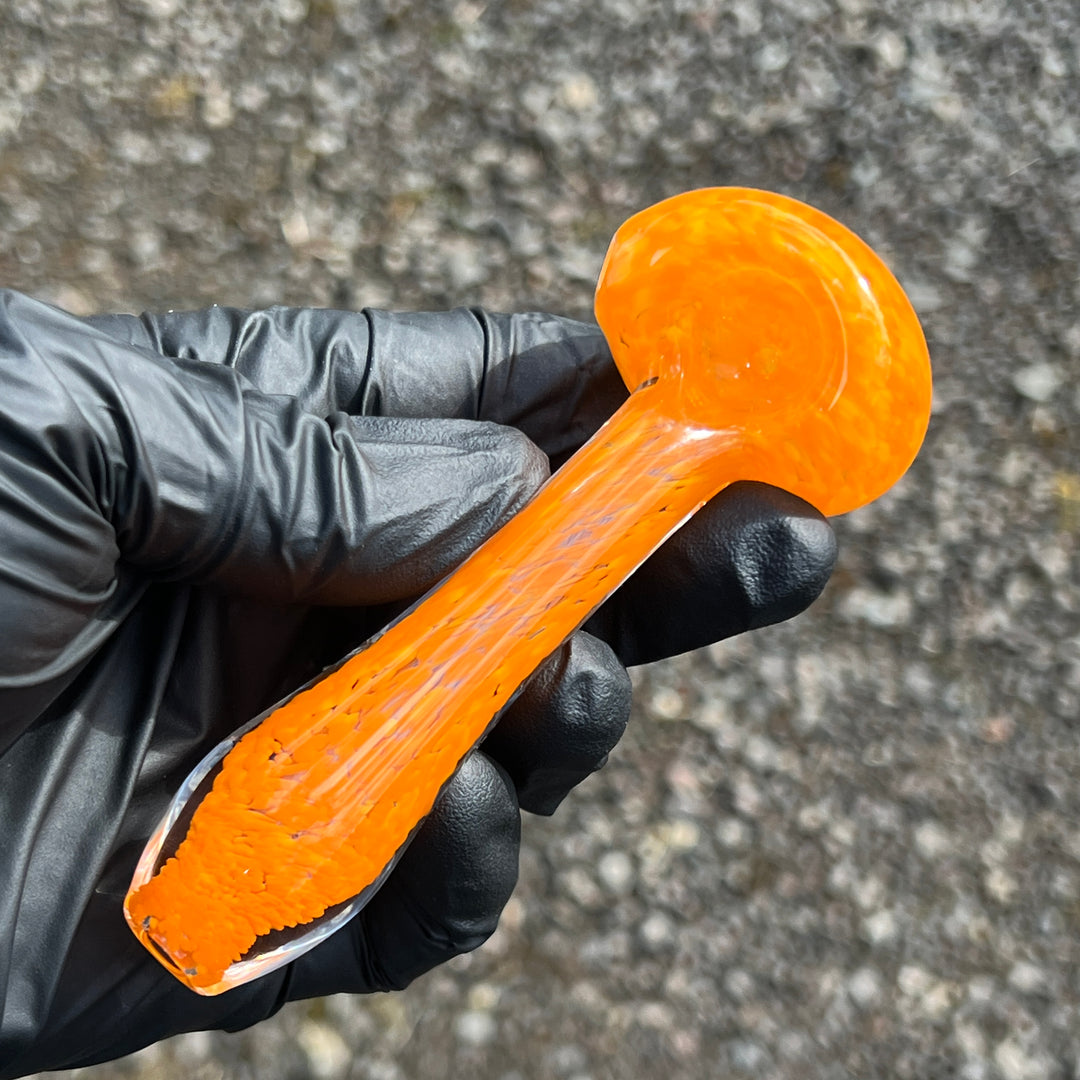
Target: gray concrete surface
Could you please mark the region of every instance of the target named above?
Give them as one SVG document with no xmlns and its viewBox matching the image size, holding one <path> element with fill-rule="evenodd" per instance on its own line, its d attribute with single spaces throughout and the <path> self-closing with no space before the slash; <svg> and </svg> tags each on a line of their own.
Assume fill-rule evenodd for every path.
<svg viewBox="0 0 1080 1080">
<path fill-rule="evenodd" d="M 935 413 L 925 450 L 907 479 L 879 503 L 840 522 L 842 561 L 822 602 L 796 622 L 637 672 L 638 710 L 624 745 L 553 820 L 528 820 L 520 886 L 493 941 L 399 995 L 301 1004 L 247 1034 L 187 1036 L 83 1076 L 390 1080 L 621 1080 L 634 1077 L 874 1078 L 1052 1080 L 1080 1077 L 1080 484 L 1080 21 L 1073 0 L 468 0 L 5 0 L 0 7 L 0 280 L 79 311 L 228 303 L 441 306 L 462 302 L 584 315 L 609 234 L 635 208 L 688 187 L 731 182 L 782 189 L 841 217 L 887 256 L 922 314 L 936 365 Z"/>
</svg>

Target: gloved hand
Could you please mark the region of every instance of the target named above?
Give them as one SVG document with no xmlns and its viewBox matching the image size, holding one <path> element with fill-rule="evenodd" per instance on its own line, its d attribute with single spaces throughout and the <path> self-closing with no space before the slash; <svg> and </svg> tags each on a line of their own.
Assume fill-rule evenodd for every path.
<svg viewBox="0 0 1080 1080">
<path fill-rule="evenodd" d="M 762 485 L 736 484 L 698 514 L 544 667 L 466 762 L 380 892 L 348 927 L 288 968 L 215 998 L 200 997 L 180 985 L 139 945 L 122 920 L 121 903 L 138 854 L 174 791 L 210 746 L 365 639 L 448 571 L 529 497 L 548 471 L 578 447 L 626 395 L 597 328 L 545 315 L 495 316 L 476 311 L 406 315 L 277 309 L 78 319 L 14 293 L 0 295 L 0 1077 L 109 1060 L 181 1030 L 250 1026 L 296 997 L 397 988 L 490 935 L 516 880 L 520 809 L 549 814 L 572 787 L 601 764 L 628 721 L 629 683 L 624 667 L 680 652 L 796 614 L 822 589 L 836 554 L 829 524 L 800 500 Z"/>
</svg>

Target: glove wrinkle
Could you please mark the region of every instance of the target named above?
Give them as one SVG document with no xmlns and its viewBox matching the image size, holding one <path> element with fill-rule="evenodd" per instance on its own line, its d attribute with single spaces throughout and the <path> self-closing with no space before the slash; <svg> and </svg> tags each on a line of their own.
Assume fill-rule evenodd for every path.
<svg viewBox="0 0 1080 1080">
<path fill-rule="evenodd" d="M 493 331 L 493 319 L 482 308 L 468 308 L 468 313 L 476 322 L 481 334 L 481 360 L 476 376 L 475 405 L 475 418 L 487 416 L 487 385 L 491 369 L 496 356 L 503 358 L 506 365 L 513 364 L 514 350 L 518 343 L 512 333 L 504 340 L 505 350 L 499 350 Z"/>
<path fill-rule="evenodd" d="M 123 826 L 123 812 L 131 802 L 146 749 L 154 731 L 154 717 L 165 695 L 170 657 L 176 653 L 183 608 L 135 616 L 101 648 L 106 657 L 132 648 L 132 636 L 138 634 L 166 664 L 133 670 L 123 687 L 101 677 L 101 668 L 88 669 L 1 757 L 0 820 L 18 825 L 0 832 L 0 865 L 5 867 L 7 886 L 0 896 L 0 926 L 11 928 L 9 937 L 0 947 L 0 970 L 4 979 L 0 1020 L 0 1064 L 16 1060 L 34 1046 L 50 1010 L 80 919 Z"/>
<path fill-rule="evenodd" d="M 474 307 L 434 313 L 395 313 L 370 308 L 358 313 L 323 309 L 296 311 L 280 307 L 254 312 L 216 306 L 205 311 L 91 317 L 82 321 L 119 340 L 167 357 L 179 357 L 233 367 L 265 393 L 296 398 L 306 411 L 321 417 L 340 409 L 354 415 L 487 420 L 520 429 L 559 466 L 628 396 L 599 327 L 544 313 L 493 314 Z"/>
<path fill-rule="evenodd" d="M 145 348 L 163 357 L 187 359 L 231 367 L 266 394 L 293 397 L 310 414 L 323 416 L 336 411 L 359 412 L 351 406 L 370 361 L 370 328 L 366 314 L 325 310 L 297 310 L 277 306 L 256 312 L 217 306 L 205 310 L 129 316 L 119 315 L 93 316 L 83 320 L 120 341 Z"/>
<path fill-rule="evenodd" d="M 511 316 L 487 315 L 484 321 L 494 360 L 488 366 L 484 407 L 477 416 L 520 429 L 545 450 L 556 469 L 591 436 L 627 397 L 627 391 L 613 364 L 606 342 L 597 326 L 535 313 Z"/>
</svg>

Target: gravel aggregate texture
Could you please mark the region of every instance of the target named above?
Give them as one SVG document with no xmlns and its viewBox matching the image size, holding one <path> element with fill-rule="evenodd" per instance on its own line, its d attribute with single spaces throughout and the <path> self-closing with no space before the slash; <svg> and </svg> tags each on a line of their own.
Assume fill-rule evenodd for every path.
<svg viewBox="0 0 1080 1080">
<path fill-rule="evenodd" d="M 81 1077 L 297 1080 L 623 1080 L 629 1078 L 1071 1080 L 1080 1076 L 1080 21 L 1074 0 L 469 0 L 5 0 L 0 7 L 0 281 L 79 312 L 225 304 L 437 308 L 464 303 L 585 316 L 608 239 L 623 219 L 647 203 L 690 187 L 732 183 L 776 189 L 811 202 L 853 227 L 891 263 L 923 319 L 936 370 L 935 410 L 924 451 L 907 477 L 881 501 L 838 522 L 841 562 L 823 598 L 800 619 L 635 672 L 636 717 L 610 763 L 550 819 L 527 819 L 519 887 L 492 941 L 398 994 L 297 1004 L 248 1033 L 187 1035 Z"/>
</svg>

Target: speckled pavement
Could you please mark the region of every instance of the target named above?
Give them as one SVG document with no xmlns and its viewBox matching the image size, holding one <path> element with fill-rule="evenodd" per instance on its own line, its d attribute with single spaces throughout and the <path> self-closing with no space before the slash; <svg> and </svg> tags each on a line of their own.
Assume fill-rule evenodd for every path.
<svg viewBox="0 0 1080 1080">
<path fill-rule="evenodd" d="M 408 3 L 394 0 L 7 0 L 0 7 L 0 280 L 80 312 L 229 303 L 433 307 L 464 303 L 585 315 L 609 235 L 630 212 L 691 186 L 734 183 L 773 188 L 810 201 L 855 228 L 890 261 L 923 317 L 937 373 L 934 415 L 924 452 L 907 478 L 879 503 L 840 522 L 841 564 L 822 601 L 797 621 L 636 672 L 637 715 L 610 764 L 549 820 L 527 820 L 519 889 L 489 944 L 395 995 L 299 1004 L 246 1034 L 186 1036 L 80 1076 L 367 1080 L 696 1080 L 745 1076 L 769 1080 L 1072 1080 L 1080 1074 L 1080 19 L 1073 0 L 530 0 Z"/>
</svg>

